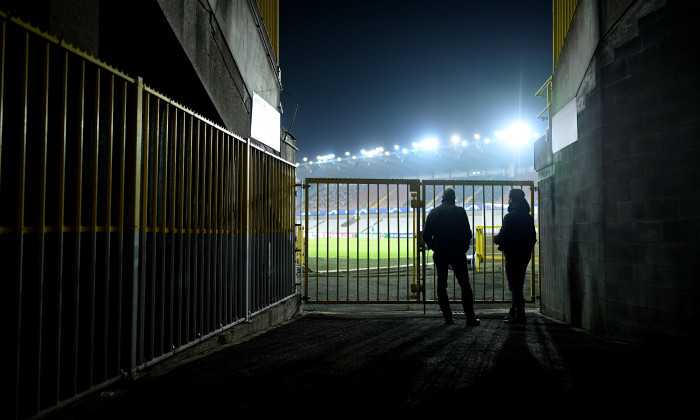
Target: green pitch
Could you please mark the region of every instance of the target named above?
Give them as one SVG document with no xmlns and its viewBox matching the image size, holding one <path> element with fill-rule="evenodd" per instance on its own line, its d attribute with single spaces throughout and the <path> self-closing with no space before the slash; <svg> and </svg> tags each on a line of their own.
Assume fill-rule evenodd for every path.
<svg viewBox="0 0 700 420">
<path fill-rule="evenodd" d="M 414 255 L 413 244 L 413 240 L 405 238 L 393 238 L 389 239 L 383 238 L 321 238 L 317 239 L 307 238 L 308 246 L 308 251 L 307 258 L 340 258 L 363 259 L 405 258 L 409 258 Z"/>
</svg>

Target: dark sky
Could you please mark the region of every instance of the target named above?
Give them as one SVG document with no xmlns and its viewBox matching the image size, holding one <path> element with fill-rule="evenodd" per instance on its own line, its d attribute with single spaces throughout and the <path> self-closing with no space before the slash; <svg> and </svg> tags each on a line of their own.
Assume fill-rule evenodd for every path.
<svg viewBox="0 0 700 420">
<path fill-rule="evenodd" d="M 314 160 L 317 155 L 350 153 L 359 154 L 361 149 L 407 147 L 429 135 L 446 144 L 454 134 L 471 141 L 475 132 L 495 140 L 495 132 L 519 120 L 541 134 L 546 130 L 546 123 L 535 117 L 546 105 L 546 99 L 534 95 L 552 73 L 552 23 L 551 0 L 472 1 L 468 0 L 416 1 L 357 0 L 353 1 L 296 0 L 280 2 L 280 60 L 284 111 L 281 124 L 297 138 L 297 162 L 306 156 Z"/>
</svg>

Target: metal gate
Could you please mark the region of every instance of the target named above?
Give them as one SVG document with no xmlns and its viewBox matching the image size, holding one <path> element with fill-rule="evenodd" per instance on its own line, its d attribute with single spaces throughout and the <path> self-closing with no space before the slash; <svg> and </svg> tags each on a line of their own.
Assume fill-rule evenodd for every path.
<svg viewBox="0 0 700 420">
<path fill-rule="evenodd" d="M 499 303 L 510 302 L 502 255 L 491 238 L 497 234 L 508 207 L 508 192 L 512 187 L 525 190 L 537 226 L 537 203 L 535 182 L 528 180 L 443 180 L 307 178 L 303 185 L 303 202 L 298 200 L 296 214 L 301 242 L 298 259 L 303 277 L 303 300 L 309 304 L 358 304 L 437 303 L 436 273 L 432 261 L 432 251 L 426 249 L 421 238 L 422 227 L 428 213 L 439 204 L 443 189 L 450 187 L 457 192 L 457 204 L 467 209 L 473 233 L 472 244 L 467 254 L 475 303 Z M 533 302 L 539 295 L 539 241 L 533 253 L 524 292 Z M 459 296 L 456 280 L 451 273 L 449 281 L 451 299 Z"/>
</svg>

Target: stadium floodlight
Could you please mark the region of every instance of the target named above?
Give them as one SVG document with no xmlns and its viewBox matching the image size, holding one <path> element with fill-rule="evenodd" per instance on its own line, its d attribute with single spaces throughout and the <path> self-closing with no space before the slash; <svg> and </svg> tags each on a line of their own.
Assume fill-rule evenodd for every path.
<svg viewBox="0 0 700 420">
<path fill-rule="evenodd" d="M 461 143 L 462 146 L 464 147 L 468 146 L 468 142 L 465 140 L 464 139 Z"/>
<path fill-rule="evenodd" d="M 401 148 L 397 145 L 394 145 L 394 150 L 398 150 L 397 151 Z"/>
<path fill-rule="evenodd" d="M 430 150 L 434 149 L 438 147 L 439 143 L 438 139 L 434 137 L 430 137 L 423 140 L 419 143 L 414 143 L 414 146 L 419 149 L 423 149 Z"/>
<path fill-rule="evenodd" d="M 347 150 L 345 153 L 345 156 L 349 156 L 350 154 L 349 150 L 348 152 Z"/>
<path fill-rule="evenodd" d="M 458 144 L 460 141 L 460 139 L 458 135 L 453 135 L 451 138 L 452 143 L 454 144 Z"/>
<path fill-rule="evenodd" d="M 476 133 L 474 134 L 474 138 L 477 142 L 480 138 L 480 134 Z"/>
<path fill-rule="evenodd" d="M 303 161 L 305 162 L 309 159 L 307 157 L 303 157 Z"/>
<path fill-rule="evenodd" d="M 405 155 L 406 154 L 408 153 L 408 150 L 405 148 L 403 148 L 402 151 Z"/>
<path fill-rule="evenodd" d="M 509 126 L 504 130 L 497 131 L 496 133 L 497 137 L 499 137 L 503 139 L 513 146 L 519 146 L 524 144 L 532 137 L 532 132 L 529 126 L 521 122 L 517 122 Z"/>
<path fill-rule="evenodd" d="M 486 144 L 490 143 L 490 139 L 489 138 L 485 138 L 484 141 Z"/>
<path fill-rule="evenodd" d="M 329 155 L 317 156 L 317 161 L 323 162 L 334 159 L 336 155 L 332 154 L 327 154 Z"/>
<path fill-rule="evenodd" d="M 336 157 L 338 158 L 335 160 L 340 161 L 342 160 L 341 157 Z"/>
</svg>

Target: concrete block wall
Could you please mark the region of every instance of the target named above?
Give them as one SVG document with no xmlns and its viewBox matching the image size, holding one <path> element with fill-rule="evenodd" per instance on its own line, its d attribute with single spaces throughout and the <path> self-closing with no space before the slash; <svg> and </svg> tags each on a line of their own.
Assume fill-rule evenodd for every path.
<svg viewBox="0 0 700 420">
<path fill-rule="evenodd" d="M 700 76 L 700 33 L 694 21 L 700 11 L 699 3 L 686 0 L 663 1 L 639 0 L 630 5 L 601 37 L 577 91 L 578 140 L 550 157 L 541 151 L 549 146 L 543 143 L 536 154 L 536 166 L 540 175 L 540 223 L 542 231 L 542 293 L 541 306 L 544 313 L 602 335 L 631 342 L 656 343 L 695 340 L 700 309 L 694 303 L 700 296 L 700 278 L 694 265 L 700 260 L 697 241 L 700 236 Z"/>
</svg>

